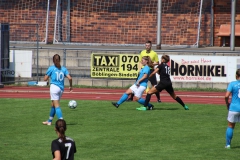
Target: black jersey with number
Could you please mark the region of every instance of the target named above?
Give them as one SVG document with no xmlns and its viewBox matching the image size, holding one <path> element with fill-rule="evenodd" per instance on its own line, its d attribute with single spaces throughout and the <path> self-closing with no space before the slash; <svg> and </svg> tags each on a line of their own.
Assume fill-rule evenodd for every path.
<svg viewBox="0 0 240 160">
<path fill-rule="evenodd" d="M 59 150 L 61 154 L 61 160 L 74 160 L 74 153 L 76 153 L 76 148 L 75 143 L 72 138 L 66 137 L 66 141 L 63 142 L 60 138 L 56 139 L 52 141 L 51 147 L 53 158 L 55 158 L 54 153 L 55 151 Z"/>
<path fill-rule="evenodd" d="M 160 82 L 164 82 L 162 83 L 167 82 L 169 82 L 167 83 L 171 82 L 170 75 L 170 68 L 166 63 L 163 63 L 159 64 L 157 68 L 159 69 L 158 73 L 160 76 Z"/>
</svg>

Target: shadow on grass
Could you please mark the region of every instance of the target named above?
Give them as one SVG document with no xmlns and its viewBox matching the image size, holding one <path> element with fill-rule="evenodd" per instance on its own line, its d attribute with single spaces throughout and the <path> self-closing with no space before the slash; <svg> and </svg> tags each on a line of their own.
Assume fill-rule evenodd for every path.
<svg viewBox="0 0 240 160">
<path fill-rule="evenodd" d="M 77 111 L 77 109 L 75 108 L 69 108 L 71 112 L 72 111 Z"/>
<path fill-rule="evenodd" d="M 181 108 L 154 108 L 154 110 L 179 110 Z"/>
<path fill-rule="evenodd" d="M 235 149 L 240 148 L 240 146 L 233 146 L 235 147 L 231 147 L 231 149 Z"/>
<path fill-rule="evenodd" d="M 80 125 L 82 124 L 74 123 L 67 123 L 67 126 L 71 125 L 75 126 L 73 125 Z"/>
</svg>

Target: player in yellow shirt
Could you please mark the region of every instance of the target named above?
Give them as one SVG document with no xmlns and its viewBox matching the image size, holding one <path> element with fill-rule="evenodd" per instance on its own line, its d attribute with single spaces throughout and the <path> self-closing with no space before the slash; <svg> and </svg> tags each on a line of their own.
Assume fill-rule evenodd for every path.
<svg viewBox="0 0 240 160">
<path fill-rule="evenodd" d="M 145 46 L 145 50 L 141 51 L 140 55 L 139 56 L 140 61 L 144 56 L 148 56 L 150 57 L 152 62 L 153 62 L 154 66 L 158 66 L 159 65 L 159 61 L 158 54 L 154 51 L 151 49 L 152 45 L 152 42 L 150 41 L 146 41 Z M 157 82 L 156 75 L 154 76 L 152 76 L 149 80 L 152 86 L 158 85 L 157 84 Z M 158 101 L 159 102 L 161 102 L 160 97 L 160 95 L 159 92 L 155 93 Z M 139 61 L 138 68 L 139 72 L 142 67 L 142 65 Z M 131 101 L 133 100 L 133 96 L 135 95 L 131 94 L 130 98 L 126 101 Z M 151 74 L 154 70 L 154 68 L 151 68 L 150 72 Z"/>
</svg>

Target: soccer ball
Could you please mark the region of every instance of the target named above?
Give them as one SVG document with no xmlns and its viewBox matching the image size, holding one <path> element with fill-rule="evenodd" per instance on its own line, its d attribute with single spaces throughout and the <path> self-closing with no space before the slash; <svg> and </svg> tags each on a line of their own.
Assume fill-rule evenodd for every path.
<svg viewBox="0 0 240 160">
<path fill-rule="evenodd" d="M 77 106 L 77 102 L 74 100 L 70 100 L 68 104 L 68 107 L 72 109 L 75 109 Z"/>
</svg>

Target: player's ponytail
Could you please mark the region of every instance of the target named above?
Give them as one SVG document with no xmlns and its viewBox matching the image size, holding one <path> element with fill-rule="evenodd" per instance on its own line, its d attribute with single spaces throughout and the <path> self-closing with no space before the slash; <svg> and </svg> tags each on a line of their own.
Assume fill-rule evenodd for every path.
<svg viewBox="0 0 240 160">
<path fill-rule="evenodd" d="M 67 128 L 66 129 L 66 124 L 65 120 L 61 119 L 58 119 L 55 124 L 56 131 L 59 133 L 59 138 L 63 141 L 67 140 L 66 139 L 65 132 Z"/>
</svg>

